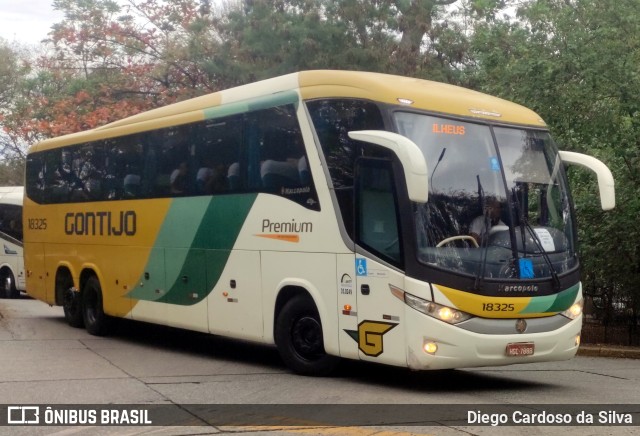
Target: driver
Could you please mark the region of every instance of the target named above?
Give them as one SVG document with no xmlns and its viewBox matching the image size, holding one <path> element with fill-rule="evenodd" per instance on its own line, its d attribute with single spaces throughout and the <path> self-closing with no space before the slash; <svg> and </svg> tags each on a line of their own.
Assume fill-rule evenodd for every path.
<svg viewBox="0 0 640 436">
<path fill-rule="evenodd" d="M 470 235 L 475 239 L 478 244 L 480 244 L 482 238 L 485 234 L 489 233 L 492 227 L 497 226 L 505 226 L 505 223 L 501 220 L 502 206 L 498 199 L 491 197 L 486 199 L 484 210 L 484 214 L 477 217 L 472 221 L 469 230 Z"/>
</svg>

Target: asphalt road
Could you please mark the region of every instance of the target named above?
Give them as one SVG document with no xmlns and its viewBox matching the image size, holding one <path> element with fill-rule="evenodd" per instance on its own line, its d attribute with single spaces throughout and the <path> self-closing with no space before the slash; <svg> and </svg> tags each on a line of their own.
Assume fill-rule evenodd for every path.
<svg viewBox="0 0 640 436">
<path fill-rule="evenodd" d="M 257 434 L 351 435 L 402 436 L 410 434 L 462 435 L 509 434 L 555 434 L 559 432 L 584 435 L 637 435 L 640 423 L 640 360 L 581 356 L 565 362 L 434 372 L 417 372 L 356 362 L 345 362 L 335 375 L 325 378 L 302 377 L 290 373 L 281 362 L 274 348 L 191 332 L 127 321 L 118 322 L 110 337 L 95 337 L 65 324 L 61 309 L 27 298 L 0 301 L 0 405 L 77 405 L 89 408 L 98 405 L 129 405 L 155 409 L 155 424 L 175 413 L 183 426 L 96 427 L 91 425 L 73 426 L 0 426 L 0 434 Z M 575 420 L 565 426 L 479 426 L 469 422 L 470 418 L 501 419 L 501 412 L 512 421 L 514 411 L 524 416 L 562 413 L 568 407 L 596 418 L 594 426 L 575 426 Z M 633 426 L 610 426 L 612 420 L 631 418 Z M 422 412 L 421 419 L 416 421 L 416 412 Z M 603 418 L 607 425 L 598 424 Z"/>
</svg>

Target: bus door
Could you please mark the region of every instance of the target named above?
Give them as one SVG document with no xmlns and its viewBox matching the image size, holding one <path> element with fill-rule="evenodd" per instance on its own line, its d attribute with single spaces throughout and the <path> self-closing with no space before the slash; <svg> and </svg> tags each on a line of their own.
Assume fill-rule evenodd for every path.
<svg viewBox="0 0 640 436">
<path fill-rule="evenodd" d="M 358 327 L 357 332 L 358 347 L 361 359 L 396 365 L 406 365 L 406 356 L 404 327 L 401 323 L 404 304 L 391 294 L 391 286 L 404 289 L 404 276 L 399 267 L 402 261 L 402 251 L 397 204 L 397 198 L 391 162 L 383 159 L 359 159 L 356 169 L 356 239 L 357 247 L 354 262 L 356 281 L 355 291 L 357 300 Z"/>
</svg>

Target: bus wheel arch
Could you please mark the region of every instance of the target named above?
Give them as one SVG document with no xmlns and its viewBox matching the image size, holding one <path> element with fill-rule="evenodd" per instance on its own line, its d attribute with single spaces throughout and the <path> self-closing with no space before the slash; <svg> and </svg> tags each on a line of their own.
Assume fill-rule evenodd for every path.
<svg viewBox="0 0 640 436">
<path fill-rule="evenodd" d="M 15 277 L 12 270 L 7 266 L 0 268 L 0 298 L 7 298 L 11 299 L 18 298 L 21 292 L 16 288 Z"/>
<path fill-rule="evenodd" d="M 107 334 L 109 330 L 111 322 L 111 318 L 105 314 L 104 309 L 102 290 L 98 277 L 92 270 L 83 270 L 80 281 L 81 285 L 82 316 L 84 325 L 87 331 L 91 334 L 97 336 L 103 336 Z"/>
<path fill-rule="evenodd" d="M 68 324 L 73 327 L 80 328 L 84 326 L 82 315 L 82 309 L 81 296 L 79 290 L 75 287 L 72 274 L 68 267 L 64 266 L 60 266 L 56 272 L 55 285 L 55 302 L 63 307 L 65 318 Z"/>
<path fill-rule="evenodd" d="M 340 359 L 325 353 L 321 319 L 315 303 L 311 296 L 305 289 L 296 287 L 285 287 L 280 293 L 276 302 L 274 336 L 277 347 L 282 359 L 288 367 L 298 374 L 319 376 L 328 375 L 335 369 Z"/>
</svg>

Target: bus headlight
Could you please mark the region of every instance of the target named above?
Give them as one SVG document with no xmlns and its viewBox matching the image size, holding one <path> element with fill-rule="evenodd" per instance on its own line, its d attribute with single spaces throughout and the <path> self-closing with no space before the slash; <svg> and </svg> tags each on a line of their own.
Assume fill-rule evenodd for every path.
<svg viewBox="0 0 640 436">
<path fill-rule="evenodd" d="M 422 299 L 405 292 L 404 295 L 404 302 L 410 307 L 422 313 L 450 324 L 456 324 L 469 319 L 473 316 L 462 311 Z"/>
<path fill-rule="evenodd" d="M 573 304 L 570 308 L 560 314 L 572 320 L 577 318 L 582 314 L 583 308 L 583 301 L 582 299 L 577 302 Z"/>
</svg>

